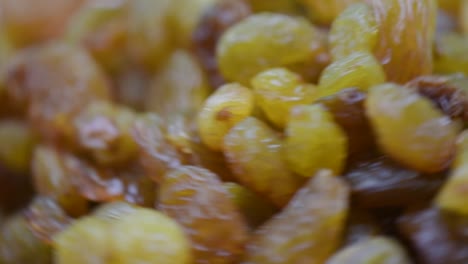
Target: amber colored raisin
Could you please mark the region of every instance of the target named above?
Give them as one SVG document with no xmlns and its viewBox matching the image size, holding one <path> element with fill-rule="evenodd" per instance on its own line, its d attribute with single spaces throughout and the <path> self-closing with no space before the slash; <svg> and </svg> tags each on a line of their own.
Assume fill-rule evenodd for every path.
<svg viewBox="0 0 468 264">
<path fill-rule="evenodd" d="M 53 199 L 48 198 L 39 196 L 35 198 L 25 211 L 24 213 L 30 229 L 36 237 L 47 243 L 51 243 L 53 236 L 57 234 L 66 228 L 72 221 L 72 220 Z"/>
<path fill-rule="evenodd" d="M 174 219 L 182 226 L 186 233 L 191 239 L 195 257 L 195 263 L 231 263 L 236 260 L 242 252 L 244 244 L 247 238 L 247 225 L 231 199 L 229 197 L 227 190 L 223 187 L 221 182 L 216 175 L 207 170 L 192 166 L 182 166 L 166 174 L 160 187 L 158 208 L 165 213 Z"/>
<path fill-rule="evenodd" d="M 73 179 L 74 175 L 70 173 L 65 163 L 67 158 L 70 154 L 64 151 L 61 151 L 53 147 L 42 145 L 40 145 L 35 148 L 31 166 L 33 179 L 35 187 L 37 193 L 44 196 L 53 198 L 66 212 L 72 216 L 76 217 L 86 213 L 88 209 L 88 203 L 84 197 L 79 193 L 77 188 L 73 183 Z"/>
<path fill-rule="evenodd" d="M 286 163 L 283 159 L 282 154 L 283 143 L 280 137 L 268 125 L 253 117 L 248 117 L 231 129 L 224 139 L 224 154 L 231 170 L 238 180 L 247 187 L 265 197 L 278 206 L 284 206 L 299 188 L 304 180 L 298 176 L 293 174 L 288 168 Z"/>
<path fill-rule="evenodd" d="M 217 2 L 204 14 L 193 33 L 192 39 L 193 43 L 193 49 L 198 59 L 207 73 L 208 78 L 212 87 L 217 88 L 225 82 L 219 71 L 216 58 L 216 46 L 220 38 L 226 29 L 243 19 L 251 14 L 250 6 L 243 0 L 223 0 Z"/>
<path fill-rule="evenodd" d="M 425 98 L 405 87 L 390 83 L 377 86 L 370 90 L 366 103 L 366 113 L 370 120 L 379 145 L 383 151 L 394 159 L 407 166 L 423 172 L 432 173 L 441 171 L 448 167 L 455 150 L 455 139 L 458 132 L 458 127 L 453 121 L 433 105 L 429 99 Z"/>
<path fill-rule="evenodd" d="M 375 137 L 374 137 L 368 120 L 365 113 L 364 104 L 367 95 L 355 88 L 348 88 L 331 96 L 322 98 L 316 102 L 324 106 L 333 116 L 334 120 L 343 130 L 345 132 L 348 139 L 348 160 L 356 158 L 371 151 L 375 148 Z"/>
<path fill-rule="evenodd" d="M 155 114 L 147 114 L 139 117 L 134 126 L 133 131 L 133 136 L 139 147 L 142 165 L 145 169 L 148 176 L 155 181 L 159 182 L 167 171 L 185 163 L 184 158 L 176 148 L 169 140 L 167 134 L 167 128 L 161 118 Z"/>
<path fill-rule="evenodd" d="M 8 93 L 14 101 L 27 107 L 28 114 L 32 129 L 40 134 L 41 138 L 54 142 L 66 139 L 71 129 L 69 123 L 72 116 L 91 102 L 98 100 L 110 100 L 110 90 L 105 76 L 96 63 L 84 49 L 57 43 L 52 43 L 47 45 L 24 50 L 11 61 L 7 78 Z"/>
<path fill-rule="evenodd" d="M 379 35 L 377 45 L 375 51 L 375 55 L 383 66 L 389 81 L 400 83 L 404 83 L 418 76 L 430 74 L 433 68 L 432 47 L 435 33 L 437 4 L 435 0 L 367 0 L 374 8 L 375 15 L 379 26 Z"/>
<path fill-rule="evenodd" d="M 132 137 L 131 132 L 136 115 L 133 111 L 125 107 L 107 102 L 101 101 L 91 103 L 74 118 L 72 123 L 74 130 L 74 141 L 85 154 L 90 157 L 98 164 L 105 166 L 113 166 L 126 164 L 136 156 L 137 150 L 137 145 Z"/>
<path fill-rule="evenodd" d="M 94 166 L 93 164 L 77 157 L 69 155 L 65 160 L 65 165 L 68 172 L 74 177 L 71 177 L 71 181 L 76 187 L 79 194 L 91 201 L 102 202 L 117 200 L 121 199 L 124 192 L 124 184 L 121 179 L 117 177 L 115 172 L 108 168 L 102 168 Z"/>
<path fill-rule="evenodd" d="M 355 164 L 345 175 L 346 180 L 350 183 L 354 201 L 361 206 L 366 207 L 376 207 L 403 206 L 427 200 L 433 197 L 444 182 L 444 175 L 426 175 L 410 169 L 405 168 L 386 157 L 379 157 L 366 161 Z"/>
<path fill-rule="evenodd" d="M 468 78 L 458 75 L 454 75 L 452 76 L 421 76 L 407 83 L 407 86 L 416 90 L 420 94 L 428 98 L 440 109 L 447 115 L 454 119 L 459 118 L 465 122 L 468 122 Z"/>
<path fill-rule="evenodd" d="M 279 263 L 302 263 L 319 264 L 324 263 L 339 246 L 344 229 L 348 210 L 348 199 L 349 191 L 344 181 L 324 170 L 320 172 L 314 177 L 301 189 L 297 193 L 288 205 L 283 211 L 276 215 L 257 230 L 247 245 L 244 263 L 248 264 Z"/>
<path fill-rule="evenodd" d="M 409 212 L 401 217 L 398 221 L 399 229 L 402 235 L 409 243 L 410 247 L 415 253 L 419 263 L 432 264 L 439 264 L 441 263 L 454 264 L 468 263 L 468 251 L 465 250 L 468 245 L 468 237 L 466 231 L 468 227 L 468 218 L 455 215 L 450 215 L 436 209 L 428 208 L 427 209 L 413 212 Z"/>
</svg>

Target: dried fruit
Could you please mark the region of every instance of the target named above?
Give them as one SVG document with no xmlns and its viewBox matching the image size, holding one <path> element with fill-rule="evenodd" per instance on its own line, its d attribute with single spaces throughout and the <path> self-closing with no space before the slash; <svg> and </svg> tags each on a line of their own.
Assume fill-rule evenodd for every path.
<svg viewBox="0 0 468 264">
<path fill-rule="evenodd" d="M 375 16 L 379 26 L 379 35 L 377 45 L 375 51 L 375 55 L 382 65 L 389 81 L 399 83 L 404 83 L 418 76 L 430 74 L 433 68 L 432 47 L 435 33 L 437 4 L 435 0 L 367 0 L 374 8 Z"/>
<path fill-rule="evenodd" d="M 433 106 L 429 100 L 420 96 L 416 93 L 404 87 L 393 84 L 383 84 L 370 90 L 366 104 L 367 114 L 370 120 L 378 141 L 379 145 L 385 153 L 389 154 L 392 158 L 408 166 L 417 170 L 430 173 L 441 171 L 448 167 L 455 149 L 455 138 L 458 132 L 456 125 L 446 116 Z"/>
<path fill-rule="evenodd" d="M 254 96 L 251 90 L 236 83 L 224 85 L 212 94 L 205 102 L 198 115 L 197 121 L 199 134 L 204 144 L 213 150 L 221 150 L 224 137 L 229 131 L 236 124 L 252 114 L 254 106 Z"/>
<path fill-rule="evenodd" d="M 233 26 L 226 31 L 218 42 L 216 54 L 220 70 L 224 77 L 229 81 L 233 81 L 248 85 L 251 78 L 260 72 L 270 68 L 286 66 L 306 61 L 311 57 L 311 51 L 310 46 L 314 41 L 316 34 L 316 29 L 304 19 L 280 14 L 268 13 L 263 13 L 250 16 Z"/>
<path fill-rule="evenodd" d="M 306 184 L 294 197 L 286 208 L 257 230 L 248 244 L 244 263 L 248 264 L 263 263 L 324 263 L 333 253 L 339 245 L 344 228 L 348 209 L 348 198 L 349 191 L 345 183 L 340 179 L 332 175 L 330 171 L 321 171 Z"/>
<path fill-rule="evenodd" d="M 374 49 L 378 40 L 378 25 L 372 9 L 369 5 L 362 3 L 357 3 L 350 6 L 335 19 L 331 27 L 329 36 L 330 48 L 330 52 L 334 60 L 338 60 L 346 57 L 355 52 L 372 52 Z"/>
<path fill-rule="evenodd" d="M 88 202 L 78 191 L 77 187 L 73 183 L 73 178 L 74 176 L 66 165 L 66 161 L 70 154 L 48 146 L 40 145 L 35 148 L 31 166 L 35 188 L 36 191 L 41 195 L 52 198 L 69 214 L 76 217 L 85 214 L 88 210 Z"/>
<path fill-rule="evenodd" d="M 224 79 L 219 71 L 218 64 L 216 58 L 216 46 L 221 36 L 228 28 L 250 15 L 251 11 L 250 6 L 243 0 L 221 0 L 223 1 L 218 1 L 210 8 L 206 12 L 200 20 L 195 30 L 194 29 L 192 40 L 194 44 L 194 52 L 207 74 L 207 77 L 212 87 L 216 88 L 223 84 L 224 84 Z"/>
<path fill-rule="evenodd" d="M 301 0 L 300 2 L 303 4 L 308 12 L 310 18 L 315 22 L 326 25 L 331 24 L 334 19 L 351 4 L 359 2 L 361 0 L 331 0 L 327 1 L 315 0 Z"/>
<path fill-rule="evenodd" d="M 346 88 L 355 87 L 362 91 L 366 91 L 373 86 L 383 83 L 386 79 L 384 71 L 378 62 L 372 54 L 366 51 L 362 52 L 353 52 L 348 56 L 338 59 L 325 68 L 320 77 L 318 88 L 319 96 L 322 97 L 332 95 Z"/>
<path fill-rule="evenodd" d="M 180 227 L 172 220 L 166 216 L 153 210 L 136 208 L 117 219 L 107 219 L 94 216 L 90 216 L 77 220 L 74 224 L 54 238 L 54 259 L 56 264 L 95 263 L 113 263 L 117 264 L 138 263 L 185 264 L 191 263 L 191 254 L 188 240 L 183 233 Z"/>
<path fill-rule="evenodd" d="M 2 120 L 0 123 L 0 159 L 9 169 L 20 172 L 27 172 L 29 166 L 35 142 L 34 138 L 27 124 L 17 120 Z"/>
<path fill-rule="evenodd" d="M 294 106 L 302 104 L 309 104 L 313 102 L 317 95 L 316 87 L 314 85 L 305 83 L 300 75 L 294 73 L 284 68 L 274 68 L 257 74 L 251 81 L 256 97 L 258 104 L 271 122 L 282 129 L 286 124 L 289 118 L 290 111 Z"/>
<path fill-rule="evenodd" d="M 288 169 L 286 164 L 283 160 L 282 153 L 283 143 L 279 137 L 274 131 L 261 121 L 252 117 L 245 119 L 230 130 L 224 139 L 224 147 L 223 151 L 231 170 L 238 180 L 247 187 L 265 197 L 278 206 L 284 206 L 302 184 L 303 179 L 295 175 Z"/>
<path fill-rule="evenodd" d="M 347 146 L 348 142 L 346 136 L 340 127 L 334 121 L 332 115 L 319 105 L 313 105 L 309 106 L 301 105 L 292 109 L 287 126 L 285 130 L 286 137 L 284 147 L 284 151 L 285 159 L 290 169 L 299 174 L 305 177 L 310 177 L 314 175 L 321 169 L 330 169 L 335 175 L 339 175 L 343 170 L 347 156 Z"/>
<path fill-rule="evenodd" d="M 160 187 L 159 196 L 159 209 L 177 221 L 183 228 L 191 240 L 195 258 L 195 263 L 231 263 L 238 259 L 243 249 L 244 244 L 247 238 L 247 226 L 218 177 L 210 171 L 192 166 L 182 166 L 173 170 L 166 174 Z"/>
</svg>

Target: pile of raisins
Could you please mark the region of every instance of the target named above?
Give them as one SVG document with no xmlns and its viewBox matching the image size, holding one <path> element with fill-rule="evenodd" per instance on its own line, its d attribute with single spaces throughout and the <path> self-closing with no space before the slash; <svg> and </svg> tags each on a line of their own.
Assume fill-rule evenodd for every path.
<svg viewBox="0 0 468 264">
<path fill-rule="evenodd" d="M 468 129 L 468 12 L 468 0 L 66 0 L 0 0 L 0 264 L 237 264 L 468 264 Z"/>
</svg>

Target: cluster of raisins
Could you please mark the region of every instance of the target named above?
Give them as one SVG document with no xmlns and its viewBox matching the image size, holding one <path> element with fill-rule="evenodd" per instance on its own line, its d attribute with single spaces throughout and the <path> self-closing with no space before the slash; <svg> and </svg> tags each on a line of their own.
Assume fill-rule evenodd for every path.
<svg viewBox="0 0 468 264">
<path fill-rule="evenodd" d="M 0 0 L 0 264 L 132 264 L 149 263 L 172 264 L 455 264 L 468 263 L 468 130 L 468 0 L 37 0 Z"/>
</svg>

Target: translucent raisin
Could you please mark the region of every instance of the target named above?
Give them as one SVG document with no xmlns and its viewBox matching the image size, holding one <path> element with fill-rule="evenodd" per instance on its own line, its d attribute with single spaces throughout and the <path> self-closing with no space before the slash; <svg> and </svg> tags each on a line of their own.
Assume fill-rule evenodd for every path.
<svg viewBox="0 0 468 264">
<path fill-rule="evenodd" d="M 167 171 L 185 163 L 185 159 L 172 143 L 169 140 L 167 134 L 167 127 L 165 127 L 165 123 L 156 114 L 149 114 L 139 117 L 135 124 L 133 130 L 133 136 L 139 147 L 142 165 L 145 169 L 148 176 L 156 182 L 160 182 L 163 176 Z"/>
<path fill-rule="evenodd" d="M 379 144 L 383 151 L 396 160 L 410 167 L 420 171 L 430 173 L 444 170 L 449 164 L 453 155 L 456 135 L 458 130 L 455 124 L 432 104 L 428 99 L 422 97 L 413 91 L 404 87 L 393 84 L 386 84 L 377 86 L 370 90 L 366 105 L 367 114 L 370 120 Z"/>
<path fill-rule="evenodd" d="M 251 78 L 260 72 L 275 67 L 280 67 L 294 64 L 306 61 L 311 57 L 311 50 L 310 46 L 316 36 L 316 29 L 304 19 L 297 17 L 291 17 L 286 15 L 270 13 L 263 13 L 252 15 L 231 27 L 225 32 L 219 41 L 216 52 L 220 70 L 224 77 L 229 81 L 235 81 L 247 85 L 249 84 Z"/>
<path fill-rule="evenodd" d="M 317 95 L 317 90 L 314 85 L 305 83 L 301 76 L 284 68 L 275 68 L 260 73 L 253 78 L 251 82 L 255 93 L 257 102 L 270 121 L 277 126 L 281 128 L 285 127 L 286 123 L 289 118 L 289 114 L 292 107 L 301 104 L 309 104 L 313 102 Z"/>
<path fill-rule="evenodd" d="M 330 171 L 322 171 L 308 182 L 294 197 L 286 208 L 258 229 L 248 243 L 244 263 L 252 264 L 257 263 L 324 263 L 333 253 L 339 245 L 344 228 L 348 209 L 348 198 L 349 191 L 345 183 L 340 179 L 332 175 Z"/>
<path fill-rule="evenodd" d="M 127 108 L 115 105 L 108 102 L 94 102 L 84 109 L 74 118 L 72 123 L 75 133 L 75 142 L 84 153 L 89 156 L 98 164 L 106 166 L 113 165 L 119 165 L 124 164 L 136 156 L 137 150 L 137 146 L 131 134 L 131 130 L 136 116 L 134 112 Z"/>
<path fill-rule="evenodd" d="M 228 134 L 224 137 L 224 154 L 233 173 L 240 182 L 252 190 L 267 198 L 275 204 L 279 206 L 284 206 L 302 184 L 303 179 L 293 174 L 288 168 L 282 156 L 283 142 L 274 130 L 261 121 L 253 117 L 249 117 L 232 128 Z M 281 182 L 281 184 L 276 183 Z"/>
<path fill-rule="evenodd" d="M 197 121 L 199 134 L 204 143 L 211 149 L 216 150 L 221 150 L 224 137 L 234 125 L 252 114 L 254 106 L 254 96 L 251 90 L 238 84 L 234 83 L 235 84 L 227 84 L 222 86 L 207 99 L 198 115 Z"/>
<path fill-rule="evenodd" d="M 325 68 L 320 77 L 318 88 L 320 97 L 332 95 L 346 88 L 355 87 L 362 91 L 366 91 L 371 87 L 383 83 L 386 79 L 385 74 L 380 64 L 370 52 L 352 52 L 349 56 L 338 59 Z"/>
<path fill-rule="evenodd" d="M 66 159 L 69 154 L 54 148 L 43 145 L 40 145 L 35 148 L 32 163 L 31 165 L 34 183 L 37 192 L 44 196 L 53 198 L 66 212 L 72 216 L 79 216 L 87 212 L 88 208 L 88 203 L 84 197 L 82 197 L 77 188 L 73 183 L 73 176 L 66 166 Z"/>
<path fill-rule="evenodd" d="M 242 252 L 244 244 L 247 238 L 247 226 L 233 202 L 229 197 L 227 190 L 223 187 L 221 182 L 216 175 L 207 170 L 191 166 L 183 166 L 169 172 L 165 177 L 160 187 L 159 198 L 159 209 L 177 221 L 184 229 L 186 233 L 191 239 L 196 263 L 231 263 L 236 260 Z"/>
<path fill-rule="evenodd" d="M 284 147 L 285 158 L 290 169 L 302 176 L 309 177 L 313 176 L 321 169 L 330 169 L 334 174 L 339 175 L 343 170 L 347 156 L 347 146 L 348 142 L 346 136 L 340 127 L 334 121 L 332 115 L 319 105 L 313 105 L 309 106 L 301 105 L 292 109 L 287 126 L 285 130 L 286 137 Z"/>
<path fill-rule="evenodd" d="M 103 73 L 95 62 L 86 52 L 80 48 L 57 43 L 52 43 L 45 46 L 38 47 L 25 50 L 11 61 L 7 78 L 8 93 L 16 103 L 27 107 L 29 119 L 33 130 L 39 133 L 44 140 L 55 142 L 65 141 L 71 132 L 71 128 L 69 124 L 71 117 L 91 102 L 97 100 L 110 100 L 110 92 L 108 83 Z"/>
<path fill-rule="evenodd" d="M 33 200 L 24 213 L 30 229 L 36 237 L 47 243 L 52 243 L 52 237 L 60 232 L 66 228 L 72 221 L 72 220 L 53 199 L 45 197 L 38 196 Z"/>
<path fill-rule="evenodd" d="M 435 0 L 367 0 L 372 4 L 379 27 L 379 35 L 377 45 L 375 51 L 375 55 L 383 66 L 388 79 L 390 82 L 404 83 L 418 76 L 430 74 L 433 68 L 432 47 L 435 33 L 437 4 Z"/>
<path fill-rule="evenodd" d="M 216 88 L 225 82 L 219 70 L 216 58 L 216 46 L 224 31 L 233 25 L 251 14 L 250 6 L 244 0 L 224 0 L 222 1 L 217 1 L 212 7 L 208 9 L 199 22 L 195 30 L 194 29 L 192 40 L 194 45 L 193 49 L 198 59 L 207 73 L 208 78 L 212 87 Z"/>
<path fill-rule="evenodd" d="M 378 38 L 378 26 L 374 15 L 373 10 L 370 6 L 363 3 L 358 3 L 350 6 L 335 19 L 331 27 L 329 38 L 331 52 L 330 52 L 334 60 L 346 57 L 350 55 L 354 52 L 362 51 L 372 52 L 376 45 Z"/>
</svg>

